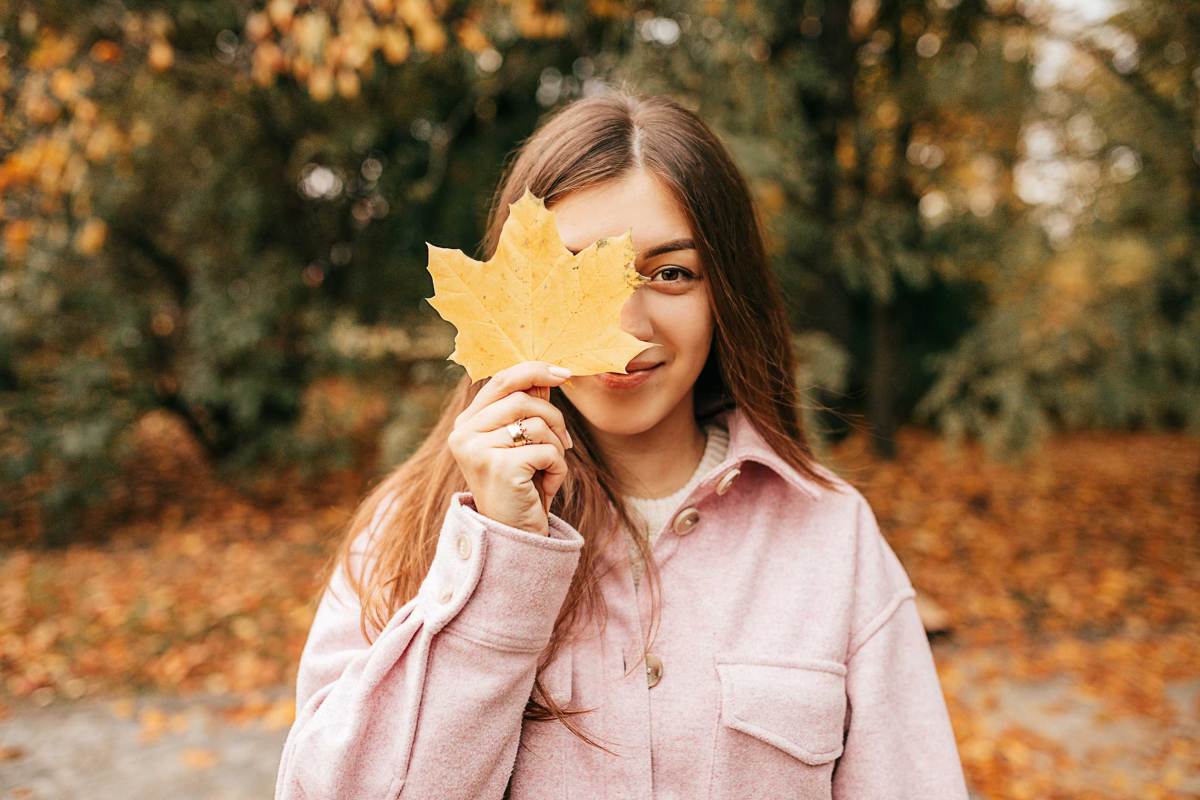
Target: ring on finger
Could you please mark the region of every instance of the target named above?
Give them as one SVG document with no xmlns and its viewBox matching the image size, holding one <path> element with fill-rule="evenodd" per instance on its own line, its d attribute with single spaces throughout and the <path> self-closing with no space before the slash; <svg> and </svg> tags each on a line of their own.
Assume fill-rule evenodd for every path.
<svg viewBox="0 0 1200 800">
<path fill-rule="evenodd" d="M 524 419 L 520 418 L 514 422 L 504 426 L 510 436 L 514 446 L 519 446 L 532 444 L 532 440 L 530 440 L 524 427 Z"/>
</svg>

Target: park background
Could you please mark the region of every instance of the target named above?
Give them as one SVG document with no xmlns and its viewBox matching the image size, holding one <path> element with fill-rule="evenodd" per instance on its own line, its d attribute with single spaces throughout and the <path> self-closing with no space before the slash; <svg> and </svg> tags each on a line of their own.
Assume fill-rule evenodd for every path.
<svg viewBox="0 0 1200 800">
<path fill-rule="evenodd" d="M 426 241 L 476 254 L 487 206 L 504 161 L 541 118 L 566 102 L 620 85 L 670 94 L 711 122 L 751 180 L 792 316 L 805 420 L 824 460 L 862 490 L 936 620 L 933 647 L 969 783 L 976 798 L 1183 798 L 1200 794 L 1200 3 L 1180 1 L 836 0 L 705 2 L 354 0 L 1 1 L 0 21 L 0 797 L 268 797 L 292 709 L 292 680 L 320 587 L 314 580 L 364 491 L 413 450 L 462 368 L 446 360 L 454 332 L 427 304 Z"/>
</svg>

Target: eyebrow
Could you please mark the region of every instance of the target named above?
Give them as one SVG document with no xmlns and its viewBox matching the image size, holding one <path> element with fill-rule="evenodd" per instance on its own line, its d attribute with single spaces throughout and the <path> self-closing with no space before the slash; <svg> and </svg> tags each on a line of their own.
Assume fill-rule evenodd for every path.
<svg viewBox="0 0 1200 800">
<path fill-rule="evenodd" d="M 662 243 L 639 253 L 640 257 L 647 260 L 670 252 L 692 249 L 696 249 L 694 240 L 690 238 L 681 238 Z M 578 254 L 580 250 L 568 248 L 572 254 Z"/>
</svg>

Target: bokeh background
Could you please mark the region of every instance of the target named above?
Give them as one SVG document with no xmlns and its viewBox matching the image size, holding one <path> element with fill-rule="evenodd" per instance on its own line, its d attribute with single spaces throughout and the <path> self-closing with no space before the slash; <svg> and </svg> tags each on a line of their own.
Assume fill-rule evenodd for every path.
<svg viewBox="0 0 1200 800">
<path fill-rule="evenodd" d="M 864 491 L 918 589 L 969 782 L 976 798 L 1176 798 L 1200 796 L 1200 7 L 1191 0 L 777 0 L 696 2 L 369 0 L 2 1 L 0 33 L 0 798 L 268 797 L 292 709 L 292 680 L 320 587 L 315 581 L 357 499 L 418 443 L 462 369 L 447 360 L 454 331 L 427 305 L 426 241 L 476 254 L 491 193 L 505 160 L 543 116 L 571 100 L 622 85 L 673 95 L 712 123 L 753 183 L 791 310 L 805 419 L 824 459 Z"/>
</svg>

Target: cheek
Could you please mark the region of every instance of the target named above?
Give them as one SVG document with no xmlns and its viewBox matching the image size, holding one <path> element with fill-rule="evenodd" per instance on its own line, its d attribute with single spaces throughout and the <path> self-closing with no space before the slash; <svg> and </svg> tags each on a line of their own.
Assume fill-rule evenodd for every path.
<svg viewBox="0 0 1200 800">
<path fill-rule="evenodd" d="M 712 314 L 705 296 L 698 293 L 694 296 L 675 298 L 678 302 L 670 309 L 668 321 L 664 324 L 670 325 L 668 337 L 676 351 L 675 356 L 680 359 L 703 362 L 707 356 L 712 336 L 713 324 Z"/>
</svg>

